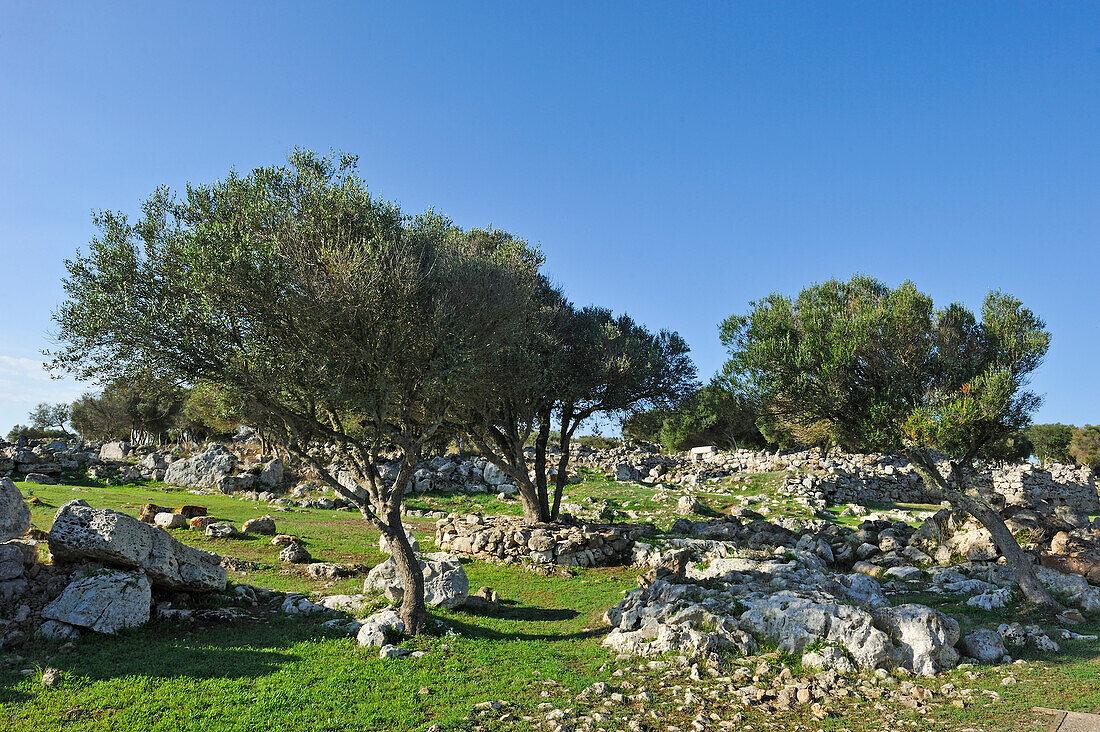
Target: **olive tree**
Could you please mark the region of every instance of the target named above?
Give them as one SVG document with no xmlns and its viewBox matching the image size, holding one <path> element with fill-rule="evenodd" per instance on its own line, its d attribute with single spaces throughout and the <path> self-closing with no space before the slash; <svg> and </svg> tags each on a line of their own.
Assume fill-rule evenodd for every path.
<svg viewBox="0 0 1100 732">
<path fill-rule="evenodd" d="M 375 198 L 357 175 L 354 157 L 323 157 L 297 150 L 286 165 L 261 168 L 208 185 L 189 186 L 181 198 L 162 188 L 145 201 L 141 218 L 132 224 L 121 214 L 104 213 L 95 217 L 101 232 L 85 253 L 68 262 L 67 298 L 55 315 L 61 347 L 51 365 L 85 379 L 108 380 L 141 368 L 188 385 L 205 384 L 224 389 L 249 405 L 259 426 L 307 464 L 388 539 L 405 589 L 399 612 L 409 633 L 417 634 L 426 617 L 422 571 L 401 524 L 401 500 L 425 446 L 440 438 L 455 405 L 494 385 L 495 356 L 524 331 L 528 284 L 540 258 L 519 241 L 498 241 L 493 247 L 432 212 L 410 219 L 394 204 Z M 395 474 L 384 466 L 396 458 L 399 466 Z"/>
<path fill-rule="evenodd" d="M 71 419 L 71 408 L 69 404 L 63 403 L 52 404 L 41 402 L 27 415 L 32 428 L 45 431 L 51 428 L 55 428 L 66 436 L 71 436 L 65 426 Z"/>
<path fill-rule="evenodd" d="M 544 288 L 538 322 L 522 352 L 514 355 L 501 367 L 502 381 L 514 384 L 516 388 L 479 401 L 472 413 L 479 416 L 466 420 L 468 435 L 481 452 L 518 484 L 525 517 L 530 522 L 558 522 L 561 502 L 567 480 L 570 444 L 579 427 L 592 418 L 616 418 L 634 409 L 676 403 L 693 387 L 696 372 L 686 343 L 677 333 L 666 331 L 653 333 L 627 315 L 615 315 L 606 309 L 592 306 L 577 309 L 554 290 Z M 552 432 L 557 431 L 560 451 L 557 466 L 551 469 L 548 459 L 548 441 Z M 529 463 L 524 447 L 531 436 L 535 437 L 534 456 Z"/>
<path fill-rule="evenodd" d="M 980 319 L 960 304 L 936 310 L 930 298 L 908 282 L 892 289 L 871 278 L 857 275 L 848 281 L 832 281 L 808 287 L 794 299 L 776 293 L 752 304 L 747 314 L 731 316 L 721 326 L 721 338 L 731 354 L 725 370 L 755 392 L 768 419 L 801 426 L 823 424 L 841 445 L 849 449 L 903 452 L 921 474 L 929 491 L 975 517 L 989 532 L 1015 573 L 1021 590 L 1030 601 L 1044 605 L 1056 605 L 988 496 L 979 487 L 977 479 L 981 461 L 1001 457 L 1000 450 L 1026 425 L 1041 399 L 1025 389 L 1030 374 L 1039 366 L 1051 340 L 1043 322 L 1012 296 L 992 291 L 984 301 Z"/>
</svg>

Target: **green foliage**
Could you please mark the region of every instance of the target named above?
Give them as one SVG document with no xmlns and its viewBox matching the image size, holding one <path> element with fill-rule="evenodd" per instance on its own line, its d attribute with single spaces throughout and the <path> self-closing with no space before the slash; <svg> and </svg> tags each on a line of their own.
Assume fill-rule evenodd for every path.
<svg viewBox="0 0 1100 732">
<path fill-rule="evenodd" d="M 632 414 L 623 423 L 623 435 L 658 443 L 670 451 L 683 451 L 695 446 L 712 445 L 728 448 L 752 446 L 761 447 L 766 441 L 756 425 L 756 411 L 747 396 L 731 389 L 719 381 L 715 381 L 690 393 L 671 409 L 657 408 Z"/>
<path fill-rule="evenodd" d="M 1057 423 L 1032 425 L 1023 430 L 1033 446 L 1033 453 L 1041 465 L 1045 465 L 1050 462 L 1068 464 L 1073 462 L 1069 449 L 1076 427 Z"/>
<path fill-rule="evenodd" d="M 50 430 L 59 432 L 66 436 L 71 436 L 65 428 L 71 417 L 70 405 L 62 403 L 54 404 L 43 402 L 37 405 L 28 415 L 31 427 L 40 431 Z"/>
<path fill-rule="evenodd" d="M 85 394 L 71 405 L 72 425 L 85 439 L 101 441 L 116 439 L 142 439 L 149 442 L 164 440 L 176 425 L 182 412 L 187 390 L 180 387 L 172 380 L 154 375 L 147 370 L 140 370 L 133 373 L 120 375 L 108 382 L 101 392 Z"/>
<path fill-rule="evenodd" d="M 28 440 L 47 439 L 58 439 L 62 440 L 71 438 L 72 435 L 57 429 L 42 429 L 32 426 L 16 424 L 7 434 L 7 440 L 14 442 L 18 440 L 22 437 Z"/>
<path fill-rule="evenodd" d="M 731 354 L 724 373 L 759 399 L 766 426 L 826 429 L 842 448 L 868 450 L 924 449 L 967 459 L 1004 456 L 1004 450 L 1020 449 L 1008 439 L 1018 434 L 1041 400 L 1024 389 L 1029 374 L 1039 365 L 1051 339 L 1042 322 L 1016 299 L 999 292 L 991 292 L 983 305 L 981 321 L 959 304 L 936 310 L 930 298 L 908 282 L 892 289 L 871 278 L 859 275 L 846 282 L 834 280 L 804 289 L 795 300 L 776 293 L 753 305 L 747 314 L 728 318 L 721 326 L 721 338 Z"/>
<path fill-rule="evenodd" d="M 1071 439 L 1068 449 L 1069 454 L 1078 465 L 1085 466 L 1095 469 L 1100 469 L 1100 426 L 1087 425 L 1075 430 Z"/>
</svg>

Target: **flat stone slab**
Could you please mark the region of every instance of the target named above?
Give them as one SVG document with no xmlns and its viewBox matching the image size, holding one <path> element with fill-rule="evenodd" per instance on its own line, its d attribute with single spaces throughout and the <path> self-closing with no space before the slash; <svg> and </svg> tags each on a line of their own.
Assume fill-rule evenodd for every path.
<svg viewBox="0 0 1100 732">
<path fill-rule="evenodd" d="M 1054 716 L 1050 726 L 1047 732 L 1100 732 L 1100 714 L 1075 712 L 1039 707 L 1034 707 L 1033 711 Z"/>
</svg>

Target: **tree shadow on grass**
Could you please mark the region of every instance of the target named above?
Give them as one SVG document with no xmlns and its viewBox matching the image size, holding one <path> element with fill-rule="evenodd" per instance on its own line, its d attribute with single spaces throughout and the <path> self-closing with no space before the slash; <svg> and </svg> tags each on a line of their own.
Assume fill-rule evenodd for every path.
<svg viewBox="0 0 1100 732">
<path fill-rule="evenodd" d="M 300 656 L 286 650 L 299 642 L 319 639 L 319 629 L 313 623 L 298 623 L 276 620 L 273 622 L 243 622 L 215 625 L 173 626 L 157 623 L 111 636 L 86 634 L 71 652 L 51 654 L 51 665 L 76 676 L 93 680 L 106 680 L 129 676 L 168 679 L 188 677 L 196 680 L 213 679 L 253 679 L 273 674 L 287 664 L 302 660 Z"/>
</svg>

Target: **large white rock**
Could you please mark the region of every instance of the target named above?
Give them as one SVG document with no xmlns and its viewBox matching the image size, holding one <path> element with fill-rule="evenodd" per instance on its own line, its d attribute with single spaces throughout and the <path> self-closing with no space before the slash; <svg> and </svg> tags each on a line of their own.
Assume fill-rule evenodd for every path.
<svg viewBox="0 0 1100 732">
<path fill-rule="evenodd" d="M 807 647 L 816 640 L 838 645 L 846 649 L 860 668 L 873 669 L 887 665 L 893 651 L 887 634 L 874 626 L 872 616 L 863 609 L 839 603 L 834 599 L 808 592 L 801 595 L 791 591 L 781 591 L 754 601 L 741 616 L 740 627 L 756 636 L 776 642 L 781 650 L 801 656 Z"/>
<path fill-rule="evenodd" d="M 483 478 L 485 482 L 491 485 L 496 486 L 509 482 L 509 478 L 506 473 L 495 465 L 491 463 L 487 463 L 483 471 Z"/>
<path fill-rule="evenodd" d="M 258 479 L 261 484 L 268 487 L 273 487 L 278 486 L 282 482 L 284 475 L 284 465 L 281 459 L 274 458 L 263 465 L 262 469 L 258 475 Z"/>
<path fill-rule="evenodd" d="M 382 647 L 388 642 L 386 634 L 396 632 L 404 632 L 406 626 L 394 610 L 388 608 L 375 613 L 367 618 L 360 627 L 356 637 L 358 645 L 366 647 Z"/>
<path fill-rule="evenodd" d="M 423 555 L 418 562 L 424 575 L 426 604 L 451 609 L 459 607 L 465 603 L 469 593 L 469 583 L 468 578 L 457 556 L 444 552 Z M 403 597 L 404 585 L 394 559 L 391 557 L 370 570 L 364 584 L 364 592 L 382 592 L 391 600 L 396 601 Z"/>
<path fill-rule="evenodd" d="M 202 452 L 191 457 L 175 461 L 168 465 L 164 481 L 171 485 L 205 488 L 218 486 L 221 481 L 231 476 L 237 464 L 237 458 L 221 443 L 212 443 Z"/>
<path fill-rule="evenodd" d="M 967 656 L 985 664 L 997 663 L 1006 652 L 1002 636 L 999 632 L 987 629 L 980 629 L 965 636 L 962 640 L 962 646 Z"/>
<path fill-rule="evenodd" d="M 874 620 L 877 627 L 886 632 L 897 648 L 897 664 L 919 675 L 931 676 L 940 671 L 953 668 L 958 660 L 959 655 L 954 647 L 960 636 L 959 625 L 955 620 L 939 612 L 918 604 L 907 604 L 894 607 L 882 607 L 875 611 Z"/>
<path fill-rule="evenodd" d="M 134 627 L 147 623 L 150 617 L 151 595 L 150 583 L 143 572 L 102 569 L 89 576 L 78 579 L 68 585 L 59 597 L 42 610 L 42 617 L 61 623 L 86 628 L 103 633 L 113 634 L 124 628 Z"/>
<path fill-rule="evenodd" d="M 0 480 L 0 542 L 23 536 L 31 528 L 31 518 L 30 509 L 26 504 L 20 491 L 9 478 L 3 476 Z"/>
<path fill-rule="evenodd" d="M 67 503 L 58 510 L 49 534 L 49 550 L 56 561 L 94 560 L 118 566 L 144 569 L 153 584 L 173 589 L 196 591 L 223 590 L 226 583 L 226 574 L 218 555 L 183 545 L 161 528 L 147 524 L 125 514 L 107 509 L 93 509 L 85 501 L 77 499 Z"/>
<path fill-rule="evenodd" d="M 130 443 L 123 441 L 113 441 L 103 444 L 100 450 L 100 460 L 123 460 L 128 456 L 131 447 Z"/>
</svg>

